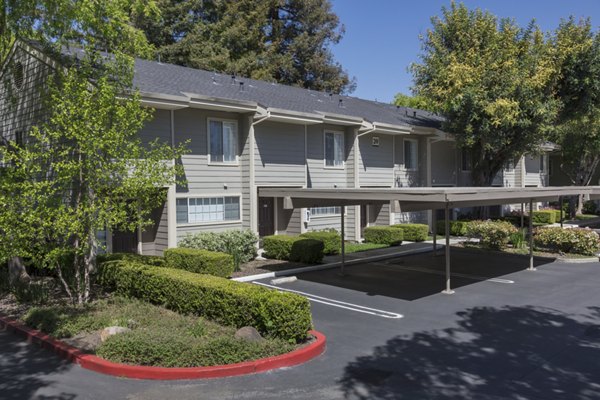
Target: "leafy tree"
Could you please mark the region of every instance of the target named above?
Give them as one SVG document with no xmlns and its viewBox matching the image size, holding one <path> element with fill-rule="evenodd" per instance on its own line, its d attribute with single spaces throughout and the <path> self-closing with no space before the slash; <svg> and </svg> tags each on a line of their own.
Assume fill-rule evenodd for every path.
<svg viewBox="0 0 600 400">
<path fill-rule="evenodd" d="M 423 39 L 423 52 L 420 63 L 415 63 L 411 67 L 415 80 L 416 94 L 426 98 L 445 115 L 444 130 L 453 134 L 459 147 L 466 148 L 471 152 L 473 182 L 477 186 L 489 186 L 504 164 L 519 157 L 525 153 L 535 153 L 548 136 L 557 111 L 558 103 L 553 97 L 553 85 L 556 74 L 552 50 L 541 31 L 532 23 L 525 29 L 519 28 L 514 21 L 506 19 L 499 20 L 491 14 L 477 9 L 472 11 L 462 4 L 452 3 L 450 7 L 442 9 L 442 17 L 432 17 L 432 27 Z"/>
<path fill-rule="evenodd" d="M 23 257 L 31 258 L 37 264 L 55 269 L 68 295 L 78 304 L 87 302 L 90 295 L 90 274 L 94 269 L 98 247 L 97 232 L 107 228 L 129 230 L 148 224 L 150 211 L 165 200 L 159 189 L 174 182 L 176 170 L 173 163 L 165 161 L 175 159 L 180 151 L 165 144 L 153 143 L 148 149 L 142 145 L 137 134 L 152 113 L 141 106 L 137 93 L 128 92 L 131 80 L 131 60 L 117 58 L 113 61 L 102 61 L 107 73 L 97 77 L 95 71 L 99 63 L 97 55 L 88 57 L 79 65 L 71 68 L 57 81 L 53 79 L 49 82 L 48 104 L 52 105 L 49 119 L 29 132 L 28 142 L 21 146 L 16 144 L 0 150 L 2 159 L 9 165 L 0 176 L 0 203 L 5 211 L 0 215 L 0 226 L 7 239 L 0 246 L 0 255 L 14 255 L 15 250 Z M 94 85 L 90 84 L 90 72 L 94 77 Z M 114 76 L 123 77 L 115 81 Z"/>
<path fill-rule="evenodd" d="M 412 108 L 422 110 L 426 110 L 433 111 L 434 107 L 429 100 L 422 96 L 412 96 L 406 95 L 402 93 L 399 93 L 395 95 L 393 103 L 394 105 Z"/>
<path fill-rule="evenodd" d="M 553 41 L 556 50 L 559 69 L 559 79 L 557 83 L 557 97 L 561 103 L 561 111 L 558 118 L 559 122 L 557 132 L 552 139 L 560 146 L 562 158 L 561 168 L 575 185 L 584 186 L 589 185 L 600 161 L 600 32 L 593 33 L 590 20 L 576 22 L 573 17 L 562 22 L 554 34 Z M 576 213 L 581 213 L 583 206 L 583 196 L 579 196 Z"/>
<path fill-rule="evenodd" d="M 311 89 L 338 92 L 351 92 L 356 84 L 333 58 L 328 46 L 338 43 L 343 33 L 338 17 L 332 12 L 330 0 L 158 0 L 163 15 L 159 22 L 140 16 L 135 24 L 145 31 L 152 44 L 156 46 L 162 60 L 186 66 L 240 75 L 256 79 L 270 80 Z"/>
</svg>

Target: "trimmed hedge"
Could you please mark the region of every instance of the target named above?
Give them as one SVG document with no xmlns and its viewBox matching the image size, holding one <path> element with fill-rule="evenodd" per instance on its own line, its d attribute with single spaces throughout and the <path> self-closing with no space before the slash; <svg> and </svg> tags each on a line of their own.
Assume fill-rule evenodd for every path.
<svg viewBox="0 0 600 400">
<path fill-rule="evenodd" d="M 364 237 L 365 241 L 370 243 L 385 244 L 391 246 L 395 246 L 401 244 L 404 238 L 404 231 L 396 227 L 390 226 L 372 226 L 364 229 Z"/>
<path fill-rule="evenodd" d="M 234 260 L 231 255 L 224 253 L 205 250 L 182 248 L 172 248 L 164 251 L 165 265 L 170 268 L 182 269 L 191 272 L 202 274 L 207 274 L 222 277 L 228 277 L 234 272 Z"/>
<path fill-rule="evenodd" d="M 121 294 L 164 306 L 178 312 L 199 315 L 219 323 L 240 328 L 246 326 L 253 326 L 264 335 L 297 342 L 305 339 L 312 326 L 309 300 L 299 295 L 279 292 L 255 285 L 233 281 L 215 276 L 198 274 L 178 269 L 159 268 L 125 260 L 102 263 L 98 277 L 101 284 Z"/>
<path fill-rule="evenodd" d="M 324 243 L 320 240 L 306 238 L 298 236 L 277 235 L 263 237 L 263 248 L 265 251 L 265 256 L 269 258 L 306 263 L 317 263 L 321 261 L 324 255 Z"/>
<path fill-rule="evenodd" d="M 555 214 L 554 210 L 540 210 L 538 211 L 533 211 L 532 216 L 532 221 L 533 223 L 542 224 L 552 224 L 556 222 L 555 218 Z"/>
<path fill-rule="evenodd" d="M 239 264 L 251 261 L 256 257 L 256 245 L 258 238 L 256 234 L 248 229 L 243 230 L 231 230 L 220 232 L 205 232 L 193 234 L 188 234 L 178 242 L 178 247 L 214 251 L 226 253 L 232 255 L 237 268 Z"/>
<path fill-rule="evenodd" d="M 135 253 L 110 253 L 108 254 L 98 255 L 97 260 L 98 264 L 109 261 L 114 261 L 123 260 L 142 263 L 144 264 L 156 266 L 165 266 L 165 261 L 164 257 L 156 256 L 133 254 Z"/>
<path fill-rule="evenodd" d="M 468 221 L 457 220 L 455 221 L 449 221 L 450 229 L 450 236 L 467 236 L 467 231 Z M 445 221 L 438 221 L 436 229 L 438 235 L 445 235 Z"/>
<path fill-rule="evenodd" d="M 324 243 L 324 255 L 334 255 L 340 253 L 341 249 L 341 235 L 337 231 L 333 230 L 325 230 L 321 231 L 315 231 L 303 233 L 299 237 L 320 240 Z"/>
<path fill-rule="evenodd" d="M 421 242 L 427 240 L 429 231 L 428 225 L 422 224 L 415 224 L 408 223 L 404 224 L 391 225 L 392 227 L 402 229 L 403 231 L 403 240 L 411 241 L 416 242 Z"/>
<path fill-rule="evenodd" d="M 592 230 L 588 229 L 576 228 L 565 229 L 558 227 L 546 227 L 538 228 L 534 233 L 534 243 L 537 247 L 554 251 L 561 251 L 567 253 L 573 253 L 594 256 L 600 249 L 600 243 L 598 234 Z"/>
</svg>

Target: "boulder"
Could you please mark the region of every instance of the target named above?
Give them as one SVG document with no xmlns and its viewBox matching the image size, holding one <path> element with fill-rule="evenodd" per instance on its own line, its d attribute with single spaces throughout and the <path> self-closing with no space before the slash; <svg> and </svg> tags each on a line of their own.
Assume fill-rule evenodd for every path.
<svg viewBox="0 0 600 400">
<path fill-rule="evenodd" d="M 253 343 L 261 342 L 265 340 L 256 329 L 250 326 L 246 326 L 241 328 L 237 330 L 234 336 L 237 339 L 244 340 L 250 342 L 255 342 Z"/>
<path fill-rule="evenodd" d="M 89 333 L 81 333 L 75 336 L 68 338 L 60 339 L 64 342 L 81 350 L 85 352 L 92 353 L 98 348 L 101 343 L 101 331 L 97 331 Z"/>
<path fill-rule="evenodd" d="M 131 329 L 124 327 L 116 326 L 112 326 L 103 329 L 100 334 L 101 341 L 104 342 L 111 336 L 118 334 L 126 333 L 131 331 Z"/>
</svg>

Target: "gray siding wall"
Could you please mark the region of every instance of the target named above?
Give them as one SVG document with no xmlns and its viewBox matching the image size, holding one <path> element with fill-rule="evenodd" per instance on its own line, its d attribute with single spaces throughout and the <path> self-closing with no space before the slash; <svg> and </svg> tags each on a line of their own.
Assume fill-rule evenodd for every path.
<svg viewBox="0 0 600 400">
<path fill-rule="evenodd" d="M 335 216 L 323 216 L 315 217 L 313 216 L 308 224 L 307 231 L 317 231 L 331 228 L 335 229 L 339 232 L 341 232 L 341 218 L 340 214 Z M 355 214 L 355 207 L 346 207 L 345 224 L 345 240 L 354 240 L 355 224 L 357 220 L 357 216 Z"/>
<path fill-rule="evenodd" d="M 382 187 L 392 187 L 394 180 L 394 163 L 393 159 L 394 155 L 393 137 L 391 135 L 373 134 L 367 134 L 359 138 L 359 182 L 361 187 L 377 186 Z M 372 146 L 372 140 L 375 135 L 379 138 L 379 146 Z"/>
<path fill-rule="evenodd" d="M 276 226 L 277 234 L 281 234 L 298 235 L 301 233 L 301 209 L 287 210 L 283 208 L 283 198 L 276 198 L 277 216 Z"/>
<path fill-rule="evenodd" d="M 267 121 L 255 126 L 256 147 L 255 152 L 255 165 L 256 185 L 305 186 L 305 165 L 304 150 L 305 146 L 304 135 L 304 126 L 271 122 Z"/>
<path fill-rule="evenodd" d="M 249 198 L 243 196 L 244 189 L 242 179 L 243 151 L 247 138 L 247 123 L 243 117 L 237 114 L 195 109 L 183 109 L 174 111 L 175 139 L 176 145 L 189 141 L 187 147 L 191 151 L 180 159 L 184 169 L 186 183 L 177 187 L 177 197 L 187 196 L 194 197 L 233 196 L 242 195 L 241 204 L 249 202 Z M 240 161 L 238 165 L 208 164 L 208 139 L 207 135 L 209 118 L 235 120 L 238 124 L 238 154 Z M 194 233 L 206 231 L 220 231 L 243 228 L 243 223 L 209 223 L 203 224 L 177 225 L 177 238 L 179 239 L 189 233 Z M 249 212 L 242 207 L 242 217 Z"/>
<path fill-rule="evenodd" d="M 168 246 L 168 221 L 167 202 L 165 201 L 163 205 L 154 210 L 151 217 L 154 222 L 153 225 L 145 229 L 142 233 L 142 254 L 147 255 L 157 255 L 162 256 L 164 251 Z"/>
<path fill-rule="evenodd" d="M 8 140 L 15 140 L 17 132 L 22 132 L 25 137 L 30 128 L 45 118 L 44 105 L 44 92 L 43 88 L 47 86 L 47 79 L 53 71 L 51 67 L 39 58 L 35 52 L 29 52 L 23 47 L 16 47 L 11 59 L 7 62 L 0 78 L 0 135 Z M 14 68 L 19 62 L 23 67 L 23 79 L 22 84 L 19 89 L 14 82 Z"/>
<path fill-rule="evenodd" d="M 312 125 L 307 127 L 307 186 L 317 188 L 331 188 L 335 185 L 340 188 L 349 187 L 353 187 L 353 159 L 350 155 L 353 149 L 353 133 L 346 131 L 343 127 L 339 127 L 330 125 Z M 325 155 L 324 136 L 327 131 L 344 132 L 344 168 L 325 167 Z M 349 171 L 352 171 L 352 181 L 349 180 Z"/>
<path fill-rule="evenodd" d="M 171 144 L 171 118 L 170 111 L 168 110 L 155 109 L 151 120 L 147 122 L 138 134 L 142 143 L 147 145 L 158 138 L 161 143 L 167 144 Z"/>
</svg>

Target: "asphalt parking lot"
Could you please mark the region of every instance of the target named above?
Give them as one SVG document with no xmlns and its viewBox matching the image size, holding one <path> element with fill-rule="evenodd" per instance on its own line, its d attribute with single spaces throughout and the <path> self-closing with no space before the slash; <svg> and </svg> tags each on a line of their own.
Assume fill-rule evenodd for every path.
<svg viewBox="0 0 600 400">
<path fill-rule="evenodd" d="M 5 399 L 166 399 L 464 399 L 600 399 L 600 262 L 572 264 L 536 260 L 537 271 L 526 271 L 528 257 L 492 254 L 452 248 L 454 295 L 442 295 L 444 258 L 429 253 L 349 266 L 344 277 L 334 269 L 299 274 L 295 282 L 273 285 L 268 279 L 256 283 L 302 293 L 311 300 L 315 327 L 329 338 L 326 354 L 301 366 L 258 375 L 202 381 L 162 382 L 128 380 L 99 375 L 62 362 L 44 351 L 21 342 L 6 333 L 0 333 L 0 398 Z"/>
</svg>

